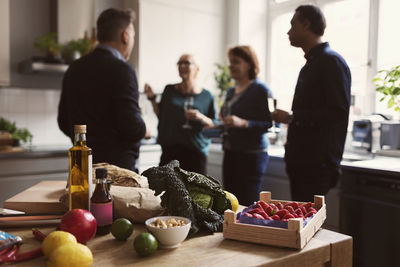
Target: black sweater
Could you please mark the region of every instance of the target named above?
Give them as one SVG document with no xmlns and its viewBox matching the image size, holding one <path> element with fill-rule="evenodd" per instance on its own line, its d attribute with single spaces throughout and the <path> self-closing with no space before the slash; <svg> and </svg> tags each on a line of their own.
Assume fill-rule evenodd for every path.
<svg viewBox="0 0 400 267">
<path fill-rule="evenodd" d="M 134 170 L 136 160 L 139 154 L 140 140 L 144 137 L 146 129 L 144 122 L 141 117 L 138 102 L 139 95 L 136 74 L 131 66 L 112 55 L 112 53 L 102 48 L 97 48 L 92 52 L 76 61 L 69 67 L 64 77 L 58 113 L 58 123 L 61 130 L 74 141 L 73 124 L 87 124 L 87 145 L 93 149 L 93 163 L 106 162 L 125 168 Z"/>
<path fill-rule="evenodd" d="M 311 49 L 309 53 L 305 55 L 307 62 L 300 72 L 293 101 L 292 108 L 294 118 L 289 125 L 288 132 L 285 157 L 286 163 L 293 165 L 318 165 L 325 164 L 335 167 L 339 166 L 343 154 L 348 122 L 350 103 L 351 76 L 350 71 L 344 59 L 337 53 L 331 50 L 328 43 L 323 43 Z"/>
</svg>

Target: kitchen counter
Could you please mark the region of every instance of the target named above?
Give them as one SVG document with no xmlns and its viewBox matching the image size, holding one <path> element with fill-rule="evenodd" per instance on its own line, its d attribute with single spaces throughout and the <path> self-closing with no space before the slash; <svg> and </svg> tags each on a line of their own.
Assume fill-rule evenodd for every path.
<svg viewBox="0 0 400 267">
<path fill-rule="evenodd" d="M 23 151 L 9 152 L 0 152 L 0 159 L 7 159 L 30 158 L 38 158 L 59 157 L 63 157 L 68 156 L 68 151 L 72 145 L 63 144 L 65 145 L 48 145 L 26 146 L 22 146 L 21 149 Z M 140 149 L 141 152 L 160 151 L 160 146 L 156 142 L 154 138 L 148 140 L 143 140 Z"/>
<path fill-rule="evenodd" d="M 94 238 L 87 244 L 94 256 L 93 266 L 200 266 L 310 266 L 331 266 L 344 267 L 351 266 L 352 260 L 352 238 L 348 236 L 327 230 L 321 229 L 302 250 L 288 249 L 224 239 L 222 233 L 215 233 L 210 235 L 200 234 L 183 242 L 179 248 L 173 249 L 159 249 L 151 256 L 144 258 L 138 256 L 133 248 L 133 241 L 135 236 L 144 231 L 144 224 L 134 224 L 134 234 L 125 242 L 115 240 L 111 234 Z M 24 242 L 20 251 L 28 251 L 39 247 L 39 242 L 32 237 L 31 229 L 10 228 L 5 231 L 21 236 Z M 13 266 L 44 266 L 45 258 L 41 257 L 33 260 L 17 264 Z M 56 227 L 39 228 L 46 234 L 50 233 Z"/>
<path fill-rule="evenodd" d="M 372 174 L 376 174 L 393 175 L 400 179 L 400 157 L 375 156 L 374 158 L 370 159 L 355 161 L 342 161 L 341 165 L 342 165 L 343 169 L 355 170 L 367 172 Z"/>
<path fill-rule="evenodd" d="M 22 151 L 14 152 L 1 152 L 0 155 L 0 160 L 5 159 L 10 159 L 33 158 L 41 158 L 58 157 L 62 157 L 67 156 L 68 151 L 69 147 L 65 145 L 52 145 L 48 146 L 33 146 L 21 147 Z"/>
</svg>

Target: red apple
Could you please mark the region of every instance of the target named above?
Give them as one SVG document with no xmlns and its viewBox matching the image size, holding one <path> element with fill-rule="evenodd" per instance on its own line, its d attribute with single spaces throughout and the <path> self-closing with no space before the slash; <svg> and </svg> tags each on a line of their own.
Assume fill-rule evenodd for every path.
<svg viewBox="0 0 400 267">
<path fill-rule="evenodd" d="M 86 210 L 82 209 L 73 209 L 64 214 L 61 221 L 59 228 L 61 231 L 65 231 L 70 233 L 74 235 L 78 242 L 85 244 L 89 240 L 95 236 L 97 228 L 97 222 L 95 218 L 92 213 Z"/>
</svg>

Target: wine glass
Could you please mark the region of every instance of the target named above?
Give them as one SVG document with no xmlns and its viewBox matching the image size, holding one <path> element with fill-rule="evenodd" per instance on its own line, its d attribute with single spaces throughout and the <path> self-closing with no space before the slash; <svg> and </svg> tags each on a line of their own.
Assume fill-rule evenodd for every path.
<svg viewBox="0 0 400 267">
<path fill-rule="evenodd" d="M 221 112 L 223 119 L 226 117 L 231 115 L 231 104 L 229 103 L 225 103 L 222 108 L 222 112 Z M 224 126 L 223 128 L 223 135 L 227 135 L 228 133 L 227 129 Z M 222 125 L 223 127 L 223 124 Z"/>
<path fill-rule="evenodd" d="M 188 119 L 186 117 L 186 111 L 190 109 L 193 109 L 194 105 L 194 100 L 193 96 L 188 96 L 187 98 L 186 96 L 184 103 L 185 118 L 185 123 L 182 127 L 185 129 L 191 129 L 192 127 L 189 123 Z"/>
</svg>

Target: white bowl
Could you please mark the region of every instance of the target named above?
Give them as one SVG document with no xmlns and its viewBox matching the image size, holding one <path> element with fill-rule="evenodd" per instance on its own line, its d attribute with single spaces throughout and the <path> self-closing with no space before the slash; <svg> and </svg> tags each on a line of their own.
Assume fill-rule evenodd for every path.
<svg viewBox="0 0 400 267">
<path fill-rule="evenodd" d="M 156 237 L 160 244 L 160 247 L 165 248 L 174 248 L 180 246 L 181 242 L 185 240 L 189 232 L 191 226 L 191 222 L 188 218 L 176 216 L 160 216 L 154 217 L 149 219 L 144 222 L 148 230 Z M 182 226 L 173 227 L 164 229 L 153 226 L 151 224 L 158 219 L 163 220 L 161 221 L 166 221 L 173 218 L 176 220 L 183 220 L 186 224 Z"/>
</svg>

